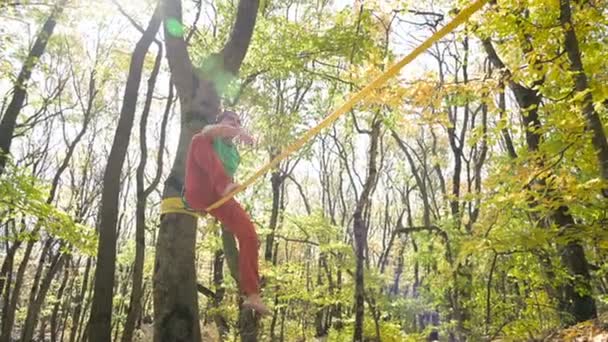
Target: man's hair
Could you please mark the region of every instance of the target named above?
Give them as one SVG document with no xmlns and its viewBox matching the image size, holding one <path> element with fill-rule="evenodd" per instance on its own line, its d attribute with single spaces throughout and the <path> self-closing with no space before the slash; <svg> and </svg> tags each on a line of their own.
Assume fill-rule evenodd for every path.
<svg viewBox="0 0 608 342">
<path fill-rule="evenodd" d="M 218 123 L 222 121 L 225 117 L 230 116 L 234 116 L 238 118 L 240 122 L 240 117 L 236 112 L 228 110 L 224 110 L 222 113 L 217 116 L 217 118 L 216 122 Z"/>
</svg>

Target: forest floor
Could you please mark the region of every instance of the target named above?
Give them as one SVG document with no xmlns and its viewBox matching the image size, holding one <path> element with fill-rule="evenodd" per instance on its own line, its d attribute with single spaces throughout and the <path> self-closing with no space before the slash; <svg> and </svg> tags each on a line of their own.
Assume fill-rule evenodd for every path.
<svg viewBox="0 0 608 342">
<path fill-rule="evenodd" d="M 608 342 L 608 312 L 600 315 L 597 319 L 583 322 L 565 329 L 555 331 L 539 340 L 545 342 L 561 341 L 584 342 Z"/>
</svg>

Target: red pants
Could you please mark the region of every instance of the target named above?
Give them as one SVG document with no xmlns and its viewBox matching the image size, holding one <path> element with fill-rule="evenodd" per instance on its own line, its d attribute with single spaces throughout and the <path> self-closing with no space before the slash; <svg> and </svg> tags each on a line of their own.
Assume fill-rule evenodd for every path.
<svg viewBox="0 0 608 342">
<path fill-rule="evenodd" d="M 239 283 L 241 291 L 246 295 L 259 293 L 258 255 L 258 241 L 256 232 L 249 216 L 236 200 L 231 199 L 218 208 L 210 211 L 209 213 L 223 224 L 228 231 L 235 235 L 238 242 L 239 248 L 238 264 L 239 270 Z"/>
</svg>

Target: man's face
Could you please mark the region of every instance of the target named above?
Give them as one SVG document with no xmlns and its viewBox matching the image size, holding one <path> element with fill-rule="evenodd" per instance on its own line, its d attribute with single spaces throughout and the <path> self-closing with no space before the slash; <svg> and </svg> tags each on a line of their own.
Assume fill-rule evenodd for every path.
<svg viewBox="0 0 608 342">
<path fill-rule="evenodd" d="M 239 117 L 237 115 L 230 113 L 225 115 L 224 116 L 221 121 L 222 124 L 228 125 L 234 127 L 239 127 L 241 126 L 241 122 Z"/>
</svg>

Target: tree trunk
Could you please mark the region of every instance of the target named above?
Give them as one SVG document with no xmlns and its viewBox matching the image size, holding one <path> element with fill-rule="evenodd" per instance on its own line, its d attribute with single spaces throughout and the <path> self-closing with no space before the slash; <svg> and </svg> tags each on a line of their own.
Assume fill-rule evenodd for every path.
<svg viewBox="0 0 608 342">
<path fill-rule="evenodd" d="M 95 281 L 89 328 L 93 333 L 89 334 L 91 341 L 96 342 L 107 342 L 111 340 L 112 303 L 115 272 L 116 246 L 116 231 L 118 212 L 118 199 L 121 186 L 120 182 L 122 170 L 131 134 L 145 56 L 160 26 L 160 6 L 157 6 L 153 15 L 144 33 L 136 45 L 132 55 L 123 101 L 122 108 L 104 175 L 100 214 L 100 224 L 97 263 L 95 274 Z"/>
<path fill-rule="evenodd" d="M 281 194 L 281 186 L 284 179 L 280 175 L 279 171 L 274 171 L 271 175 L 272 202 L 272 206 L 270 219 L 269 224 L 270 234 L 267 235 L 266 239 L 265 252 L 264 256 L 266 261 L 271 262 L 273 258 L 272 257 L 273 254 L 272 251 L 274 247 L 274 236 L 278 221 L 279 211 L 280 198 Z M 271 161 L 275 157 L 271 155 Z"/>
<path fill-rule="evenodd" d="M 34 331 L 39 314 L 55 274 L 60 270 L 68 256 L 68 254 L 61 254 L 60 247 L 57 253 L 51 262 L 47 273 L 40 284 L 40 288 L 34 300 L 30 304 L 23 328 L 22 337 L 22 341 L 31 341 L 33 337 Z"/>
<path fill-rule="evenodd" d="M 2 299 L 3 304 L 2 307 L 2 322 L 3 326 L 6 324 L 7 318 L 6 318 L 9 311 L 10 300 L 11 296 L 10 289 L 11 291 L 10 282 L 6 282 L 6 289 L 3 294 Z M 12 277 L 12 267 L 8 270 L 7 276 L 10 280 Z M 1 328 L 4 330 L 4 327 Z"/>
<path fill-rule="evenodd" d="M 155 266 L 154 292 L 155 314 L 154 324 L 155 328 L 154 341 L 162 342 L 193 341 L 200 341 L 200 334 L 198 312 L 198 301 L 196 293 L 196 272 L 194 255 L 196 238 L 196 220 L 193 216 L 170 214 L 162 216 L 161 225 L 156 248 L 157 252 Z M 162 229 L 162 225 L 170 225 L 176 227 L 188 227 L 185 229 Z M 158 260 L 162 254 L 163 262 Z"/>
<path fill-rule="evenodd" d="M 10 293 L 10 297 L 6 297 L 8 300 L 8 306 L 3 310 L 2 333 L 0 336 L 0 341 L 10 341 L 11 334 L 15 318 L 15 314 L 21 291 L 25 272 L 34 243 L 33 241 L 29 241 L 27 245 L 24 253 L 22 262 L 20 264 L 16 275 L 12 293 L 9 292 L 10 283 L 7 283 L 7 293 Z"/>
<path fill-rule="evenodd" d="M 93 279 L 91 276 L 91 281 L 88 287 L 84 293 L 88 294 L 86 298 L 83 303 L 82 315 L 79 323 L 77 329 L 76 341 L 88 341 L 87 338 L 89 330 L 88 331 L 89 320 L 85 319 L 86 313 L 90 311 L 90 308 L 92 303 Z"/>
<path fill-rule="evenodd" d="M 275 264 L 276 254 L 273 260 L 273 251 L 275 247 L 275 242 L 274 238 L 278 224 L 279 212 L 280 212 L 281 190 L 281 186 L 284 180 L 277 168 L 277 170 L 271 173 L 271 178 L 272 200 L 271 217 L 270 215 L 269 226 L 270 232 L 266 238 L 264 259 L 268 262 Z M 272 340 L 276 340 L 275 330 L 277 319 L 279 313 L 277 309 L 273 310 L 269 333 Z M 275 308 L 278 304 L 278 296 L 275 295 L 275 300 L 274 302 Z M 271 153 L 270 159 L 272 160 L 274 157 Z"/>
<path fill-rule="evenodd" d="M 85 269 L 83 277 L 82 286 L 79 293 L 76 297 L 74 302 L 75 306 L 71 325 L 71 329 L 69 338 L 68 342 L 75 342 L 77 337 L 78 327 L 80 326 L 81 316 L 83 312 L 85 293 L 86 293 L 88 286 L 88 282 L 89 274 L 92 262 L 91 257 L 88 257 L 86 263 Z"/>
<path fill-rule="evenodd" d="M 114 310 L 114 316 L 121 317 L 125 311 L 125 307 L 126 303 L 125 299 L 127 296 L 129 285 L 128 279 L 133 277 L 131 273 L 132 268 L 128 266 L 124 268 L 124 279 L 120 278 L 121 269 L 119 269 L 119 275 L 117 278 L 117 288 L 120 284 L 121 289 L 119 293 L 119 302 L 117 306 Z M 121 320 L 115 320 L 112 324 L 114 331 L 114 335 L 111 341 L 119 341 L 118 336 L 120 332 L 121 328 L 122 322 Z"/>
<path fill-rule="evenodd" d="M 562 263 L 565 265 L 568 272 L 574 279 L 568 281 L 563 288 L 565 299 L 562 303 L 562 311 L 573 315 L 576 323 L 592 319 L 597 317 L 597 311 L 595 302 L 592 296 L 591 278 L 587 261 L 583 248 L 579 241 L 575 240 L 562 244 L 558 245 L 558 250 Z M 567 233 L 575 228 L 575 222 L 572 216 L 568 211 L 568 207 L 564 206 L 560 206 L 552 216 L 558 226 L 562 227 L 562 233 Z"/>
<path fill-rule="evenodd" d="M 62 311 L 66 307 L 62 305 L 62 300 L 69 278 L 70 268 L 66 266 L 64 272 L 64 276 L 57 294 L 57 302 L 54 304 L 50 320 L 50 338 L 51 342 L 57 342 L 57 337 L 59 325 L 58 325 L 60 306 Z"/>
<path fill-rule="evenodd" d="M 157 243 L 154 273 L 154 342 L 200 341 L 200 335 L 195 265 L 196 219 L 188 215 L 171 213 L 162 216 Z M 165 22 L 165 39 L 167 55 L 171 72 L 181 102 L 181 130 L 175 160 L 163 192 L 163 198 L 180 197 L 185 173 L 184 167 L 187 150 L 193 135 L 209 123 L 214 122 L 219 111 L 220 101 L 218 90 L 209 75 L 196 75 L 190 59 L 184 39 L 171 34 L 167 24 L 174 20 L 181 24 L 182 19 L 181 0 L 162 0 L 163 17 L 173 19 Z M 259 4 L 258 0 L 244 0 L 239 2 L 235 23 L 227 43 L 219 55 L 212 56 L 219 59 L 215 72 L 223 72 L 236 75 L 247 51 L 255 24 Z"/>
<path fill-rule="evenodd" d="M 575 33 L 570 4 L 570 0 L 560 0 L 560 21 L 563 27 L 565 38 L 565 47 L 570 63 L 570 68 L 574 73 L 575 87 L 576 93 L 584 93 L 581 105 L 583 114 L 587 122 L 587 127 L 592 133 L 592 143 L 595 149 L 601 176 L 604 181 L 608 181 L 608 144 L 603 126 L 600 118 L 593 105 L 593 96 L 588 86 L 588 81 L 584 69 L 581 57 L 578 40 Z M 608 196 L 608 189 L 603 188 L 604 196 Z"/>
<path fill-rule="evenodd" d="M 161 134 L 156 176 L 148 188 L 144 188 L 144 178 L 145 168 L 147 161 L 147 148 L 146 137 L 147 121 L 153 96 L 156 80 L 160 67 L 162 59 L 162 45 L 159 44 L 159 50 L 157 55 L 152 73 L 148 81 L 148 89 L 146 97 L 146 101 L 140 123 L 140 161 L 136 173 L 137 200 L 136 207 L 136 230 L 135 234 L 136 246 L 136 250 L 133 273 L 133 280 L 129 306 L 122 338 L 122 342 L 128 342 L 132 340 L 134 330 L 136 321 L 141 313 L 141 306 L 144 260 L 145 262 L 145 210 L 147 198 L 152 191 L 158 186 L 162 172 L 162 156 L 163 156 L 166 125 L 173 99 L 173 84 L 169 85 L 169 95 L 161 127 Z"/>
<path fill-rule="evenodd" d="M 69 332 L 67 329 L 68 324 L 67 323 L 70 316 L 70 308 L 72 300 L 72 290 L 77 289 L 74 287 L 77 277 L 75 273 L 70 282 L 68 294 L 65 298 L 61 310 L 61 322 L 60 327 L 61 327 L 60 331 L 58 341 L 68 341 L 65 337 Z M 74 265 L 75 271 L 77 271 L 80 264 L 80 260 Z"/>
<path fill-rule="evenodd" d="M 354 218 L 353 227 L 355 242 L 356 269 L 355 276 L 355 317 L 353 341 L 358 342 L 363 341 L 363 331 L 364 309 L 365 298 L 364 275 L 364 267 L 365 251 L 367 247 L 367 241 L 368 229 L 367 224 L 363 218 L 363 213 L 370 205 L 370 197 L 377 181 L 377 168 L 376 161 L 378 150 L 378 143 L 380 134 L 381 122 L 380 118 L 374 118 L 370 135 L 370 146 L 368 166 L 368 174 L 361 194 L 357 202 L 353 218 Z"/>
<path fill-rule="evenodd" d="M 259 316 L 251 310 L 244 310 L 240 302 L 239 304 L 239 324 L 240 336 L 241 342 L 257 342 L 258 325 L 259 321 Z"/>
<path fill-rule="evenodd" d="M 224 298 L 225 290 L 223 282 L 224 280 L 224 275 L 223 271 L 224 263 L 224 254 L 222 250 L 218 250 L 215 254 L 213 269 L 213 280 L 215 287 L 215 295 L 213 299 L 213 304 L 214 308 L 219 308 Z M 223 339 L 227 339 L 230 327 L 226 319 L 222 316 L 221 312 L 218 311 L 213 318 L 217 327 L 219 335 Z"/>
<path fill-rule="evenodd" d="M 582 245 L 577 241 L 569 241 L 566 245 L 560 244 L 558 248 L 562 262 L 566 267 L 572 278 L 563 285 L 563 298 L 557 298 L 562 309 L 574 314 L 576 322 L 581 322 L 597 316 L 595 301 L 591 295 L 590 275 L 587 262 Z M 538 115 L 538 108 L 541 102 L 540 95 L 534 90 L 523 86 L 511 80 L 509 85 L 514 94 L 521 111 L 522 120 L 526 126 L 526 139 L 529 151 L 539 151 L 542 136 L 539 133 L 541 125 Z M 575 229 L 574 220 L 566 206 L 561 206 L 551 214 L 551 219 L 565 232 Z M 490 40 L 484 40 L 483 45 L 494 67 L 505 70 L 510 76 L 510 72 L 498 56 Z M 544 187 L 547 183 L 541 178 L 538 183 Z M 585 289 L 582 294 L 578 292 L 577 288 Z M 550 194 L 551 190 L 547 188 L 546 192 Z M 551 270 L 544 270 L 551 273 Z"/>
<path fill-rule="evenodd" d="M 56 24 L 56 20 L 63 10 L 67 0 L 59 0 L 56 4 L 43 26 L 26 58 L 15 83 L 13 92 L 13 96 L 0 122 L 0 175 L 3 175 L 11 145 L 17 118 L 24 104 L 27 93 L 27 83 L 29 82 L 33 68 L 38 64 L 40 58 L 45 51 L 49 39 L 52 35 Z"/>
<path fill-rule="evenodd" d="M 5 283 L 7 279 L 11 279 L 9 275 L 12 270 L 14 261 L 14 257 L 17 251 L 22 243 L 22 240 L 16 240 L 9 248 L 8 246 L 0 271 L 0 294 L 4 294 L 5 287 Z M 7 292 L 10 286 L 10 282 L 8 282 L 6 288 Z M 7 235 L 7 239 L 6 243 L 8 244 L 8 232 Z"/>
</svg>

